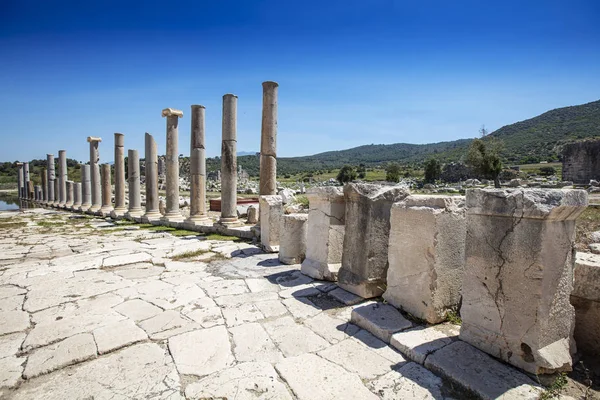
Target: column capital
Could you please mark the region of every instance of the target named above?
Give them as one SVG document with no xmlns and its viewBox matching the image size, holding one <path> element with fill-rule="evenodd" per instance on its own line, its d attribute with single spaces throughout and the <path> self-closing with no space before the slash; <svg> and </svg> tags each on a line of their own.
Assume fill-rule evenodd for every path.
<svg viewBox="0 0 600 400">
<path fill-rule="evenodd" d="M 166 108 L 162 110 L 162 117 L 176 116 L 180 118 L 184 117 L 183 116 L 183 112 L 180 110 L 175 109 L 171 108 Z"/>
<path fill-rule="evenodd" d="M 207 108 L 203 105 L 191 105 L 191 108 L 194 109 L 200 108 L 204 109 Z"/>
<path fill-rule="evenodd" d="M 263 87 L 263 88 L 267 89 L 268 88 L 275 88 L 279 86 L 280 85 L 276 82 L 272 81 L 266 81 L 262 83 Z"/>
<path fill-rule="evenodd" d="M 91 136 L 87 137 L 87 142 L 101 142 L 102 140 L 102 138 L 98 137 L 94 137 Z"/>
</svg>

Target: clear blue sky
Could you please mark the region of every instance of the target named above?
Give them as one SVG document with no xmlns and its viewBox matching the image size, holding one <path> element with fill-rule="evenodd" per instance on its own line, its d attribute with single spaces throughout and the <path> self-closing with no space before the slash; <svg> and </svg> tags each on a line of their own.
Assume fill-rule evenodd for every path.
<svg viewBox="0 0 600 400">
<path fill-rule="evenodd" d="M 222 94 L 238 94 L 238 151 L 258 151 L 260 140 L 262 81 L 273 80 L 280 82 L 278 149 L 279 156 L 305 155 L 373 143 L 428 143 L 476 136 L 482 123 L 490 130 L 561 107 L 600 99 L 600 1 L 478 1 L 354 1 L 170 1 L 21 1 L 3 2 L 0 18 L 0 161 L 28 160 L 66 149 L 69 158 L 88 160 L 87 136 L 102 136 L 101 160 L 112 161 L 114 131 L 125 134 L 125 148 L 137 148 L 143 158 L 144 132 L 149 131 L 158 141 L 159 153 L 164 154 L 165 120 L 159 115 L 165 106 L 184 110 L 180 125 L 180 153 L 189 154 L 190 104 L 204 104 L 207 116 L 207 152 L 210 157 L 220 154 Z"/>
</svg>

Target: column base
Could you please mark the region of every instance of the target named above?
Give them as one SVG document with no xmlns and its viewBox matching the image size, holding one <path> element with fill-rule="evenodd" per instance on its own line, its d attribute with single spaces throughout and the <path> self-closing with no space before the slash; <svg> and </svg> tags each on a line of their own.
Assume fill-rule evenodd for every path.
<svg viewBox="0 0 600 400">
<path fill-rule="evenodd" d="M 70 210 L 73 205 L 73 203 L 65 203 L 64 208 L 68 210 Z"/>
<path fill-rule="evenodd" d="M 94 214 L 104 217 L 110 217 L 110 215 L 113 210 L 113 208 L 108 206 L 103 206 Z"/>
<path fill-rule="evenodd" d="M 79 207 L 79 211 L 84 213 L 88 211 L 91 206 L 90 204 L 83 204 Z"/>
<path fill-rule="evenodd" d="M 140 207 L 140 209 L 134 209 L 130 210 L 125 213 L 124 218 L 130 220 L 136 220 L 136 218 L 138 219 L 142 217 L 144 213 L 143 212 Z"/>
<path fill-rule="evenodd" d="M 159 213 L 161 212 L 146 212 L 141 218 L 141 222 L 144 223 L 153 223 L 154 221 L 158 221 L 162 218 L 162 214 Z"/>
<path fill-rule="evenodd" d="M 128 211 L 127 208 L 123 207 L 117 207 L 112 210 L 110 214 L 111 217 L 116 219 L 117 218 L 124 217 Z"/>
<path fill-rule="evenodd" d="M 343 289 L 366 299 L 371 298 L 377 297 L 381 296 L 384 292 L 386 287 L 385 283 L 377 282 L 365 282 L 358 284 L 353 284 L 343 283 L 338 280 L 338 286 Z"/>
<path fill-rule="evenodd" d="M 339 270 L 341 266 L 341 263 L 336 264 L 332 264 L 324 263 L 313 260 L 306 258 L 301 265 L 301 272 L 305 275 L 320 280 L 337 281 L 337 275 Z"/>
<path fill-rule="evenodd" d="M 73 204 L 71 208 L 71 211 L 75 212 L 79 212 L 80 210 L 81 205 L 79 204 Z"/>
<path fill-rule="evenodd" d="M 167 226 L 177 228 L 182 224 L 183 224 L 184 218 L 179 212 L 172 212 L 164 215 L 160 220 L 161 223 Z"/>
<path fill-rule="evenodd" d="M 236 217 L 222 217 L 217 221 L 219 222 L 214 223 L 214 226 L 219 226 L 232 227 L 242 226 L 246 225 L 242 222 Z"/>
<path fill-rule="evenodd" d="M 93 214 L 94 214 L 100 210 L 101 206 L 99 205 L 92 205 L 88 208 L 87 212 Z"/>
</svg>

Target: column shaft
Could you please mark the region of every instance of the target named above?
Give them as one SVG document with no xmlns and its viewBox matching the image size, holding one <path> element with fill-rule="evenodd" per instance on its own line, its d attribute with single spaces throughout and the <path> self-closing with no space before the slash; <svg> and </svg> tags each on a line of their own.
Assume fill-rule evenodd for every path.
<svg viewBox="0 0 600 400">
<path fill-rule="evenodd" d="M 48 197 L 47 201 L 50 203 L 54 203 L 56 201 L 54 188 L 55 174 L 55 163 L 53 154 L 47 154 L 47 177 L 48 193 Z"/>
<path fill-rule="evenodd" d="M 133 149 L 128 149 L 128 178 L 129 200 L 129 207 L 126 215 L 128 218 L 139 217 L 142 215 L 140 192 L 140 168 L 138 151 Z"/>
<path fill-rule="evenodd" d="M 101 207 L 101 183 L 99 161 L 99 143 L 101 142 L 101 138 L 89 137 L 87 139 L 90 144 L 90 172 L 91 194 L 91 206 L 89 209 L 90 212 L 94 212 L 98 211 Z"/>
<path fill-rule="evenodd" d="M 84 212 L 90 208 L 91 204 L 91 192 L 90 169 L 90 165 L 81 164 L 81 180 L 82 194 L 80 210 Z"/>
<path fill-rule="evenodd" d="M 225 94 L 223 98 L 222 133 L 221 172 L 221 217 L 218 223 L 225 224 L 238 224 L 237 211 L 237 157 L 236 153 L 237 149 L 237 96 L 230 94 Z"/>
<path fill-rule="evenodd" d="M 65 205 L 67 201 L 67 190 L 66 186 L 67 176 L 67 169 L 66 150 L 60 150 L 59 153 L 59 202 L 61 206 Z"/>
<path fill-rule="evenodd" d="M 114 196 L 115 200 L 115 207 L 110 216 L 119 217 L 124 215 L 127 211 L 125 204 L 125 177 L 124 154 L 124 135 L 120 133 L 114 133 L 114 172 L 115 192 Z"/>
<path fill-rule="evenodd" d="M 159 211 L 158 182 L 158 164 L 157 145 L 151 134 L 147 133 L 145 135 L 145 174 L 146 196 L 145 213 L 142 219 L 143 222 L 149 222 L 158 219 L 162 216 Z"/>
<path fill-rule="evenodd" d="M 180 110 L 167 109 L 163 111 L 163 116 L 167 118 L 166 129 L 166 207 L 164 221 L 174 223 L 183 222 L 183 217 L 179 210 L 179 164 L 178 141 L 178 120 L 183 114 Z"/>
<path fill-rule="evenodd" d="M 277 194 L 276 169 L 276 148 L 277 126 L 277 107 L 278 85 L 276 82 L 267 81 L 263 83 L 263 98 L 262 119 L 261 136 L 260 169 L 260 174 L 259 195 L 273 195 Z"/>
<path fill-rule="evenodd" d="M 190 181 L 191 185 L 190 194 L 190 216 L 185 223 L 192 225 L 209 220 L 206 211 L 206 175 L 205 152 L 205 107 L 201 105 L 192 105 L 191 126 L 190 163 Z"/>
<path fill-rule="evenodd" d="M 111 175 L 110 164 L 102 164 L 101 167 L 102 191 L 102 203 L 100 211 L 100 214 L 104 216 L 110 215 L 110 213 L 113 209 L 112 204 L 112 196 Z"/>
</svg>

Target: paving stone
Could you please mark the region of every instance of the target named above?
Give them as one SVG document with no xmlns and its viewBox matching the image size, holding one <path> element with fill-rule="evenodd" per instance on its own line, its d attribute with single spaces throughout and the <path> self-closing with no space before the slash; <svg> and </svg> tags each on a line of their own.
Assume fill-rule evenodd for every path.
<svg viewBox="0 0 600 400">
<path fill-rule="evenodd" d="M 261 292 L 257 293 L 244 293 L 237 295 L 231 295 L 218 297 L 214 298 L 215 302 L 220 306 L 231 306 L 248 303 L 256 303 L 266 301 L 278 300 L 279 298 L 278 294 L 273 292 Z"/>
<path fill-rule="evenodd" d="M 4 286 L 0 286 L 0 299 L 2 299 L 19 295 L 26 294 L 27 290 L 16 286 L 10 285 L 2 285 Z"/>
<path fill-rule="evenodd" d="M 192 332 L 185 333 L 169 338 L 168 345 L 174 361 L 180 374 L 194 375 L 201 376 L 213 373 L 232 365 L 235 360 L 231 352 L 231 350 L 228 333 L 224 326 L 216 326 L 211 328 L 197 330 Z"/>
<path fill-rule="evenodd" d="M 61 368 L 70 365 L 90 359 L 96 356 L 96 345 L 91 334 L 86 333 L 76 335 L 68 338 L 56 344 L 41 348 L 32 353 L 28 358 L 27 364 L 23 373 L 24 378 L 29 379 Z"/>
<path fill-rule="evenodd" d="M 284 384 L 278 380 L 277 374 L 273 367 L 269 364 L 264 362 L 250 362 L 237 365 L 231 368 L 220 371 L 205 378 L 186 387 L 185 394 L 188 399 L 206 400 L 211 399 L 264 400 L 270 399 L 277 400 L 285 400 L 292 399 Z"/>
<path fill-rule="evenodd" d="M 143 295 L 142 298 L 147 301 L 166 310 L 179 308 L 179 307 L 184 306 L 197 299 L 206 297 L 206 295 L 195 283 L 186 283 L 176 286 L 171 286 L 160 291 L 153 292 L 147 295 Z"/>
<path fill-rule="evenodd" d="M 233 350 L 236 360 L 241 362 L 250 361 L 263 361 L 271 363 L 276 363 L 284 358 L 261 325 L 258 323 L 248 323 L 243 325 L 238 326 L 228 329 L 232 335 L 234 345 Z"/>
<path fill-rule="evenodd" d="M 122 350 L 74 367 L 56 372 L 53 374 L 39 377 L 20 386 L 13 398 L 17 400 L 43 399 L 48 400 L 79 399 L 142 399 L 157 398 L 174 400 L 182 398 L 179 393 L 180 388 L 179 379 L 170 356 L 155 343 L 146 343 L 129 347 Z"/>
<path fill-rule="evenodd" d="M 0 312 L 5 311 L 17 311 L 22 310 L 22 307 L 25 297 L 24 295 L 16 295 L 16 296 L 4 298 L 5 299 L 0 299 Z"/>
<path fill-rule="evenodd" d="M 335 399 L 354 400 L 375 400 L 380 399 L 365 387 L 357 374 L 351 373 L 336 365 L 314 354 L 305 354 L 295 357 L 287 358 L 274 366 L 280 375 L 287 383 L 299 400 L 331 400 Z"/>
<path fill-rule="evenodd" d="M 252 304 L 243 304 L 230 307 L 226 307 L 222 308 L 222 313 L 226 323 L 228 327 L 231 327 L 250 322 L 252 322 L 264 319 L 264 316 L 256 306 Z"/>
<path fill-rule="evenodd" d="M 356 373 L 363 379 L 373 379 L 390 371 L 392 364 L 390 361 L 382 357 L 368 348 L 351 339 L 347 339 L 324 350 L 319 352 L 318 355 L 341 366 L 348 371 Z"/>
<path fill-rule="evenodd" d="M 369 388 L 380 396 L 382 400 L 423 400 L 427 399 L 436 400 L 441 400 L 446 398 L 442 393 L 442 379 L 438 377 L 425 368 L 415 363 L 409 363 L 396 370 L 393 370 L 367 384 Z"/>
<path fill-rule="evenodd" d="M 343 304 L 348 305 L 355 305 L 365 300 L 361 297 L 338 287 L 338 288 L 334 289 L 329 292 L 328 291 L 329 295 Z"/>
<path fill-rule="evenodd" d="M 207 297 L 198 299 L 184 307 L 182 310 L 182 314 L 191 319 L 199 323 L 203 328 L 207 328 L 218 325 L 224 325 L 225 323 L 221 310 L 212 299 Z"/>
<path fill-rule="evenodd" d="M 22 374 L 23 369 L 23 365 L 27 359 L 13 356 L 8 357 L 0 358 L 0 389 L 5 388 L 11 388 L 17 385 Z M 0 391 L 0 396 L 2 393 Z"/>
<path fill-rule="evenodd" d="M 319 351 L 329 346 L 329 343 L 306 327 L 298 324 L 290 317 L 283 317 L 281 318 L 263 323 L 263 326 L 273 340 L 286 357 L 292 357 L 303 353 Z"/>
<path fill-rule="evenodd" d="M 134 264 L 121 267 L 117 267 L 112 271 L 116 274 L 126 279 L 142 279 L 151 277 L 156 276 L 160 276 L 164 269 L 163 267 L 154 266 L 152 263 L 138 263 Z"/>
<path fill-rule="evenodd" d="M 207 264 L 203 262 L 187 262 L 167 260 L 164 263 L 166 271 L 171 272 L 177 272 L 198 273 L 206 272 Z"/>
<path fill-rule="evenodd" d="M 412 327 L 412 323 L 402 316 L 400 312 L 395 308 L 386 304 L 375 302 L 371 302 L 361 306 L 353 308 L 351 316 L 351 322 L 365 329 L 388 344 L 392 335 L 395 333 Z"/>
<path fill-rule="evenodd" d="M 104 354 L 146 339 L 148 338 L 147 334 L 132 321 L 130 320 L 124 320 L 97 329 L 92 332 L 98 349 L 98 354 Z"/>
<path fill-rule="evenodd" d="M 356 341 L 360 344 L 366 346 L 370 349 L 393 363 L 397 367 L 405 364 L 408 362 L 402 354 L 364 329 L 360 329 L 359 332 L 354 335 L 352 339 Z"/>
<path fill-rule="evenodd" d="M 298 298 L 302 297 L 315 296 L 321 294 L 321 291 L 313 286 L 312 284 L 303 284 L 286 289 L 279 292 L 279 295 L 283 298 Z"/>
<path fill-rule="evenodd" d="M 287 309 L 281 301 L 277 300 L 269 300 L 271 301 L 258 302 L 254 304 L 261 312 L 265 318 L 269 318 L 282 316 L 288 313 Z"/>
<path fill-rule="evenodd" d="M 124 265 L 140 263 L 145 262 L 151 262 L 152 258 L 151 254 L 145 253 L 134 253 L 120 256 L 116 256 L 105 258 L 102 265 L 105 268 L 114 267 Z"/>
<path fill-rule="evenodd" d="M 26 337 L 26 333 L 14 333 L 9 335 L 0 336 L 0 358 L 2 358 L 15 355 L 19 350 L 21 345 Z"/>
<path fill-rule="evenodd" d="M 140 299 L 133 299 L 120 304 L 114 308 L 114 310 L 127 317 L 134 321 L 141 321 L 152 317 L 162 312 L 162 309 L 150 303 Z"/>
<path fill-rule="evenodd" d="M 286 274 L 281 274 L 280 276 L 276 277 L 275 281 L 280 285 L 282 290 L 295 287 L 297 286 L 309 284 L 314 282 L 313 279 L 303 274 L 299 270 L 295 270 L 291 272 Z"/>
<path fill-rule="evenodd" d="M 205 290 L 208 295 L 212 297 L 215 297 L 231 295 L 236 295 L 249 292 L 248 288 L 244 280 L 237 279 L 235 280 L 226 280 L 199 284 L 200 287 Z"/>
<path fill-rule="evenodd" d="M 245 281 L 250 291 L 254 293 L 259 292 L 278 292 L 280 289 L 279 285 L 272 283 L 265 279 L 259 278 L 257 279 L 246 279 Z"/>
<path fill-rule="evenodd" d="M 300 319 L 304 319 L 315 316 L 322 311 L 313 303 L 309 300 L 305 298 L 290 298 L 282 301 L 289 311 L 295 318 Z"/>
<path fill-rule="evenodd" d="M 4 311 L 0 312 L 0 335 L 4 335 L 7 334 L 26 330 L 30 324 L 29 317 L 29 313 L 22 311 L 18 310 L 16 311 Z"/>
<path fill-rule="evenodd" d="M 320 313 L 314 317 L 307 319 L 302 323 L 306 326 L 329 342 L 334 344 L 346 339 L 355 334 L 360 330 L 357 326 L 332 317 L 325 313 Z"/>
<path fill-rule="evenodd" d="M 420 364 L 424 364 L 425 360 L 428 355 L 433 353 L 441 348 L 458 340 L 458 336 L 460 327 L 448 324 L 444 324 L 427 327 L 419 327 L 394 334 L 391 339 L 390 344 L 412 360 Z"/>
<path fill-rule="evenodd" d="M 161 340 L 196 329 L 200 329 L 201 325 L 186 319 L 182 318 L 178 311 L 169 310 L 145 320 L 139 323 L 139 325 L 148 335 L 152 340 Z"/>
<path fill-rule="evenodd" d="M 501 363 L 474 347 L 462 341 L 457 341 L 437 351 L 425 359 L 425 367 L 434 372 L 453 381 L 465 389 L 473 392 L 482 399 L 537 399 L 541 393 L 541 388 L 536 388 L 533 381 L 528 377 L 514 368 Z"/>
</svg>

